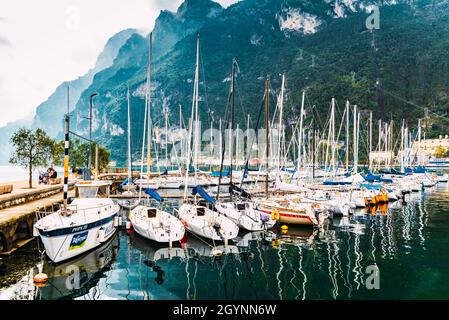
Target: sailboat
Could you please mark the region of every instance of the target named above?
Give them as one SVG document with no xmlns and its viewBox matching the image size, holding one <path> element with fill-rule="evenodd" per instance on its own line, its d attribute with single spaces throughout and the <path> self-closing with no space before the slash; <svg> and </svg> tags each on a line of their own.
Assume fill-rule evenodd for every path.
<svg viewBox="0 0 449 320">
<path fill-rule="evenodd" d="M 243 198 L 239 201 L 223 202 L 218 201 L 219 197 L 223 167 L 223 158 L 220 168 L 220 172 L 216 203 L 214 203 L 216 210 L 226 216 L 240 227 L 250 231 L 259 231 L 269 229 L 275 225 L 276 221 L 273 217 L 257 210 L 251 200 Z M 234 121 L 233 117 L 234 113 L 234 98 L 235 80 L 236 62 L 234 58 L 233 62 L 232 73 L 232 78 L 230 94 L 228 101 L 231 101 L 231 124 L 230 126 L 232 132 L 234 128 Z M 232 189 L 232 182 L 233 154 L 232 141 L 231 139 L 230 156 L 230 183 Z M 224 155 L 224 148 L 222 152 Z"/>
<path fill-rule="evenodd" d="M 229 240 L 237 237 L 239 229 L 236 224 L 221 214 L 204 206 L 196 204 L 196 197 L 193 203 L 187 202 L 187 192 L 189 177 L 189 173 L 191 154 L 191 149 L 190 145 L 193 128 L 193 124 L 195 124 L 194 145 L 194 156 L 196 159 L 199 148 L 200 135 L 199 130 L 198 107 L 199 58 L 200 38 L 198 33 L 197 40 L 197 49 L 194 87 L 192 103 L 192 119 L 189 124 L 189 133 L 187 159 L 184 187 L 184 204 L 179 208 L 178 215 L 187 230 L 199 236 L 219 241 L 224 241 L 225 243 Z M 194 195 L 199 194 L 208 201 L 213 203 L 215 200 L 206 193 L 200 186 L 196 186 L 193 190 Z M 194 175 L 193 180 L 196 181 L 197 177 L 197 160 L 194 163 Z"/>
<path fill-rule="evenodd" d="M 151 171 L 151 167 L 152 163 L 151 156 L 152 129 L 151 106 L 151 78 L 152 56 L 152 33 L 150 33 L 149 46 L 149 60 L 147 68 L 147 73 L 145 97 L 145 107 L 144 126 L 142 144 L 142 153 L 141 164 L 140 177 L 135 182 L 140 189 L 151 189 L 155 190 L 159 189 L 160 185 L 160 181 L 157 177 L 159 174 L 152 175 Z M 146 175 L 143 171 L 145 152 L 145 137 L 147 144 L 147 152 Z"/>
<path fill-rule="evenodd" d="M 183 181 L 181 174 L 179 171 L 179 175 L 170 175 L 169 173 L 168 162 L 169 164 L 168 155 L 168 143 L 169 145 L 168 138 L 168 110 L 165 110 L 165 164 L 166 168 L 165 173 L 162 174 L 159 178 L 160 184 L 160 188 L 167 189 L 178 189 L 182 187 Z"/>
<path fill-rule="evenodd" d="M 129 218 L 135 231 L 141 236 L 148 239 L 159 242 L 171 243 L 182 239 L 185 233 L 185 229 L 181 221 L 169 213 L 159 208 L 141 205 L 133 209 L 129 214 Z M 162 202 L 163 200 L 157 192 L 151 189 L 146 189 L 145 192 L 157 201 Z"/>
<path fill-rule="evenodd" d="M 122 199 L 118 201 L 119 205 L 123 208 L 128 210 L 132 210 L 139 204 L 139 200 L 134 198 L 137 194 L 135 189 L 135 185 L 133 184 L 132 171 L 131 146 L 131 130 L 130 107 L 130 90 L 128 82 L 127 99 L 127 118 L 128 116 L 127 123 L 128 121 L 127 130 L 127 150 L 128 160 L 127 158 L 128 164 L 128 177 L 126 181 L 121 185 L 122 188 L 126 186 L 126 190 L 121 194 L 124 198 L 128 197 L 130 199 Z"/>
<path fill-rule="evenodd" d="M 67 112 L 65 119 L 65 142 L 64 165 L 64 202 L 62 208 L 53 213 L 36 213 L 37 222 L 34 224 L 33 235 L 40 237 L 44 246 L 46 255 L 55 263 L 58 263 L 73 258 L 101 245 L 106 242 L 115 234 L 114 219 L 117 215 L 119 211 L 119 206 L 115 204 L 109 196 L 111 181 L 87 181 L 76 183 L 79 195 L 72 203 L 68 204 L 68 176 L 69 154 L 69 116 Z"/>
<path fill-rule="evenodd" d="M 146 205 L 139 205 L 130 212 L 129 218 L 135 231 L 140 235 L 148 239 L 160 242 L 166 242 L 171 243 L 175 241 L 178 241 L 184 237 L 185 230 L 181 222 L 175 217 L 161 209 Z M 147 98 L 146 100 L 144 128 L 146 125 L 148 120 L 148 145 L 147 152 L 148 166 L 150 161 L 151 147 L 151 105 L 150 101 L 151 81 L 152 42 L 152 33 L 150 33 L 150 45 L 149 49 L 150 57 L 148 68 L 148 75 L 146 93 Z M 155 200 L 159 202 L 163 201 L 162 197 L 153 189 L 147 187 L 144 192 Z M 142 158 L 144 158 L 145 150 L 145 131 L 143 135 L 142 152 Z M 143 188 L 140 188 L 139 193 L 139 201 L 142 197 L 142 192 Z M 143 171 L 143 163 L 141 169 L 141 175 Z M 147 175 L 149 172 L 149 166 L 147 169 Z"/>
</svg>

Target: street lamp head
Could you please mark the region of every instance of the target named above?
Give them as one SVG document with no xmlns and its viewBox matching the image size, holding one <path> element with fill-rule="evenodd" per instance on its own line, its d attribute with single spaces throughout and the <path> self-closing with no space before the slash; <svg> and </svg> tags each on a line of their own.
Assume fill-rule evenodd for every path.
<svg viewBox="0 0 449 320">
<path fill-rule="evenodd" d="M 92 98 L 98 95 L 98 93 L 95 93 L 91 94 L 90 98 Z"/>
</svg>

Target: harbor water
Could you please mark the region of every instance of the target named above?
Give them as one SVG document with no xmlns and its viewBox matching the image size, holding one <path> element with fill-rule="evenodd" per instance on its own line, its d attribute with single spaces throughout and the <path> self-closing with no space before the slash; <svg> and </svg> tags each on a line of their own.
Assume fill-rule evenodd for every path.
<svg viewBox="0 0 449 320">
<path fill-rule="evenodd" d="M 332 219 L 321 229 L 310 229 L 290 226 L 286 231 L 278 227 L 267 233 L 241 233 L 238 239 L 220 248 L 224 254 L 220 256 L 212 256 L 212 248 L 223 244 L 204 240 L 190 234 L 179 244 L 175 244 L 173 248 L 152 242 L 126 230 L 121 230 L 110 242 L 83 256 L 56 266 L 41 258 L 39 251 L 43 248 L 35 240 L 8 256 L 0 256 L 0 299 L 79 299 L 84 300 L 107 299 L 150 300 L 165 299 L 275 299 L 291 300 L 314 299 L 449 299 L 449 250 L 449 191 L 447 182 L 421 192 L 406 195 L 406 203 L 398 202 L 370 210 L 358 211 L 347 219 Z M 41 269 L 50 276 L 47 284 L 41 288 L 33 285 L 33 275 Z M 179 206 L 178 200 L 171 200 L 166 204 L 168 212 Z"/>
</svg>

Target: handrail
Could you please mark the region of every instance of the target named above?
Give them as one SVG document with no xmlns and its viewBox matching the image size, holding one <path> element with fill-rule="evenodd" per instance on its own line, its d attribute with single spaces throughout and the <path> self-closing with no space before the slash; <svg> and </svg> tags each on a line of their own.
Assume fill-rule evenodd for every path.
<svg viewBox="0 0 449 320">
<path fill-rule="evenodd" d="M 85 223 L 87 220 L 86 211 L 89 210 L 96 209 L 100 209 L 100 212 L 97 214 L 101 214 L 101 210 L 104 208 L 108 208 L 112 210 L 116 205 L 117 204 L 114 203 L 105 205 L 98 206 L 85 208 L 82 209 L 78 209 L 78 205 L 76 204 L 72 204 L 67 206 L 67 209 L 75 208 L 75 210 L 70 210 L 78 213 L 83 213 Z M 35 213 L 37 220 L 36 222 L 45 218 L 49 215 L 55 213 L 61 212 L 61 209 L 57 210 L 59 211 L 53 212 L 46 212 L 38 210 L 37 209 Z M 62 217 L 59 213 L 60 221 L 61 225 L 65 225 L 64 224 L 62 220 Z"/>
</svg>

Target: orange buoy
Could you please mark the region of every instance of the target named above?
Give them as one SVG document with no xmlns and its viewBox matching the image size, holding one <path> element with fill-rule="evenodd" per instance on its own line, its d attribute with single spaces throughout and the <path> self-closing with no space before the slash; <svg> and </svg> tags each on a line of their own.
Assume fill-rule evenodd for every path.
<svg viewBox="0 0 449 320">
<path fill-rule="evenodd" d="M 48 279 L 48 276 L 44 273 L 39 273 L 35 275 L 33 279 L 35 285 L 40 286 L 45 285 Z"/>
</svg>

